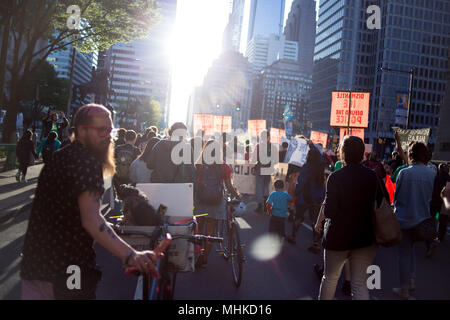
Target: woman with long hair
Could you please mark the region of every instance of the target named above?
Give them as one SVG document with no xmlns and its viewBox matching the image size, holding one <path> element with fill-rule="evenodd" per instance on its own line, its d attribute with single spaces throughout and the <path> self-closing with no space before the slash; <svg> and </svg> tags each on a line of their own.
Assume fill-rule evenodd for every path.
<svg viewBox="0 0 450 320">
<path fill-rule="evenodd" d="M 296 232 L 303 221 L 305 211 L 308 210 L 313 228 L 316 221 L 320 207 L 325 195 L 325 169 L 324 164 L 321 159 L 321 154 L 310 140 L 307 140 L 310 149 L 307 155 L 307 160 L 298 177 L 294 192 L 296 210 L 295 220 L 293 224 L 292 234 L 288 239 L 289 242 L 296 243 Z M 320 253 L 320 246 L 319 241 L 321 236 L 314 232 L 313 233 L 313 243 L 309 250 L 314 253 Z"/>
<path fill-rule="evenodd" d="M 19 165 L 19 169 L 16 175 L 16 180 L 26 183 L 27 182 L 26 177 L 27 169 L 31 164 L 33 156 L 35 160 L 39 158 L 35 150 L 34 144 L 32 140 L 33 136 L 33 132 L 31 130 L 27 130 L 19 141 L 17 145 L 16 154 L 18 159 Z"/>
<path fill-rule="evenodd" d="M 199 231 L 205 235 L 212 236 L 216 227 L 218 220 L 226 220 L 226 207 L 223 193 L 225 185 L 228 192 L 234 197 L 239 198 L 237 191 L 232 184 L 231 177 L 232 171 L 231 167 L 224 163 L 222 153 L 223 146 L 218 142 L 210 139 L 204 146 L 196 164 L 196 178 L 194 198 L 194 212 L 199 215 L 207 213 L 207 217 L 198 217 L 199 227 Z M 209 253 L 211 249 L 212 243 L 207 242 L 205 248 L 204 254 L 199 257 L 196 266 L 201 267 L 206 265 Z M 203 232 L 203 228 L 207 229 Z"/>
</svg>

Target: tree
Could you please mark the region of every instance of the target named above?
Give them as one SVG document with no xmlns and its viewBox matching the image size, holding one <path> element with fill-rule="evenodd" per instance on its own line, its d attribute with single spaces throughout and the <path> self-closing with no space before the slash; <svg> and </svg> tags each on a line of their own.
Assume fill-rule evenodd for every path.
<svg viewBox="0 0 450 320">
<path fill-rule="evenodd" d="M 3 129 L 3 142 L 14 140 L 16 117 L 20 106 L 20 102 L 27 93 L 24 86 L 25 80 L 32 76 L 51 53 L 61 50 L 70 45 L 74 45 L 78 51 L 86 53 L 106 50 L 112 45 L 118 42 L 129 42 L 135 39 L 148 37 L 151 29 L 159 20 L 159 7 L 155 0 L 76 0 L 77 7 L 73 7 L 74 0 L 2 0 L 0 7 L 0 26 L 3 30 L 3 39 L 12 37 L 12 45 L 9 49 L 4 46 L 9 41 L 3 41 L 0 53 L 0 88 L 2 88 L 7 75 L 9 79 L 7 85 L 9 89 L 9 97 L 0 95 L 0 103 L 7 106 Z M 12 63 L 7 63 L 6 57 L 9 51 L 12 55 Z M 75 10 L 67 12 L 68 7 L 79 9 L 79 12 Z M 78 29 L 73 27 L 80 23 Z"/>
<path fill-rule="evenodd" d="M 159 129 L 161 129 L 160 124 L 162 116 L 161 108 L 159 102 L 155 101 L 156 100 L 149 99 L 144 105 L 144 113 L 146 116 L 146 126 L 155 126 Z"/>
</svg>

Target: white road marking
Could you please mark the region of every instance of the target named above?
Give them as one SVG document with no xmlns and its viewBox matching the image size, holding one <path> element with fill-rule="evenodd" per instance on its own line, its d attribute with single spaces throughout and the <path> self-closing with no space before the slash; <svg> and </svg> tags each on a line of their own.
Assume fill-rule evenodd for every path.
<svg viewBox="0 0 450 320">
<path fill-rule="evenodd" d="M 236 221 L 238 224 L 241 230 L 242 229 L 252 229 L 252 228 L 245 219 L 240 217 L 236 217 Z"/>
<path fill-rule="evenodd" d="M 313 230 L 311 226 L 306 224 L 306 223 L 303 222 L 302 225 L 306 228 L 312 232 L 313 232 Z"/>
</svg>

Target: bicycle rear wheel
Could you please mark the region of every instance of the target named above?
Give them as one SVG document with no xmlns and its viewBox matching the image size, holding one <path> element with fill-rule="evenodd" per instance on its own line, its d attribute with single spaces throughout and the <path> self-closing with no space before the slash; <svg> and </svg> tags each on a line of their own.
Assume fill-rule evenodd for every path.
<svg viewBox="0 0 450 320">
<path fill-rule="evenodd" d="M 230 254 L 230 258 L 232 269 L 233 281 L 236 287 L 239 287 L 242 281 L 243 265 L 243 255 L 242 250 L 238 228 L 236 223 L 232 223 L 230 236 L 232 237 L 230 242 L 231 246 L 229 249 Z"/>
</svg>

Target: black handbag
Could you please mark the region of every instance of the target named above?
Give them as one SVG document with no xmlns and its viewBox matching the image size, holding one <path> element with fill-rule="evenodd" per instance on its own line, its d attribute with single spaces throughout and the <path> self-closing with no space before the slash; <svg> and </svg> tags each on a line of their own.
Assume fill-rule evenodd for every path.
<svg viewBox="0 0 450 320">
<path fill-rule="evenodd" d="M 437 225 L 435 217 L 431 217 L 419 223 L 416 227 L 412 228 L 412 240 L 415 242 L 419 242 L 430 241 L 434 240 L 437 236 Z"/>
</svg>

